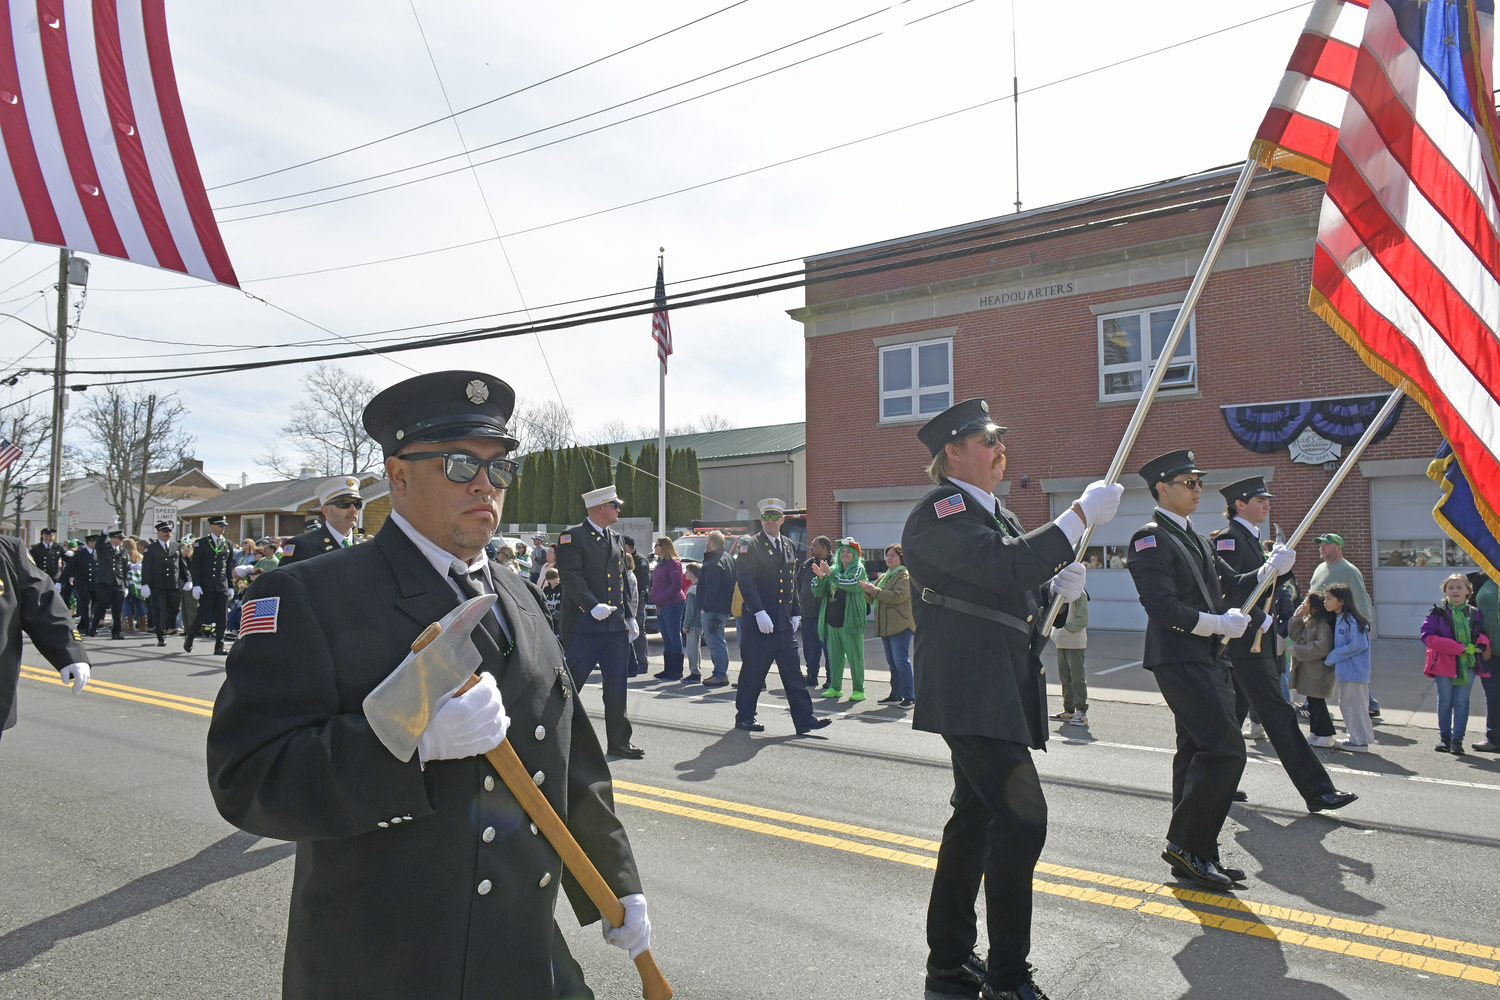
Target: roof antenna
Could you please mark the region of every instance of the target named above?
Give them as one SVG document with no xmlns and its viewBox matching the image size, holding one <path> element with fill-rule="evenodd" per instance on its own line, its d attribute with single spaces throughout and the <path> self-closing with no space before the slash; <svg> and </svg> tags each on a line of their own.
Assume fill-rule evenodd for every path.
<svg viewBox="0 0 1500 1000">
<path fill-rule="evenodd" d="M 1013 64 L 1013 102 L 1016 168 L 1015 173 L 1016 189 L 1015 212 L 1020 213 L 1022 204 L 1019 187 L 1020 153 L 1019 144 L 1019 111 L 1018 102 L 1019 98 L 1018 81 L 1016 31 L 1015 14 L 1015 0 L 1011 0 Z"/>
</svg>

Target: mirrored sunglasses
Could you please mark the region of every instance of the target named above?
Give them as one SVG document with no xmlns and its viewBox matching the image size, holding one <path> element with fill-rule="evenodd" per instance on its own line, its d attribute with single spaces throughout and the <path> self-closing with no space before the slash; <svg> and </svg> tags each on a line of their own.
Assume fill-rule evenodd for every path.
<svg viewBox="0 0 1500 1000">
<path fill-rule="evenodd" d="M 485 460 L 463 453 L 423 452 L 396 456 L 407 461 L 420 461 L 442 459 L 445 478 L 453 482 L 466 484 L 473 481 L 482 466 L 487 469 L 490 482 L 498 488 L 507 488 L 513 484 L 519 469 L 519 463 L 508 459 L 500 458 Z"/>
<path fill-rule="evenodd" d="M 363 503 L 362 499 L 346 498 L 338 498 L 340 499 L 331 500 L 327 505 L 333 506 L 339 509 L 362 509 Z"/>
</svg>

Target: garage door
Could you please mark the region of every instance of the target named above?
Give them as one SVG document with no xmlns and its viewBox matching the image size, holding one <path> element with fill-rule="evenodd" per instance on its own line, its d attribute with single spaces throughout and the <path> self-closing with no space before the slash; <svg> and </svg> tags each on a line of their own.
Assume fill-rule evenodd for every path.
<svg viewBox="0 0 1500 1000">
<path fill-rule="evenodd" d="M 1375 604 L 1377 633 L 1385 637 L 1417 637 L 1426 614 L 1439 598 L 1442 578 L 1453 572 L 1468 572 L 1474 567 L 1470 558 L 1447 538 L 1432 517 L 1432 509 L 1442 493 L 1438 486 L 1424 476 L 1377 477 L 1370 480 L 1371 522 L 1374 541 L 1374 574 L 1372 599 Z"/>
<path fill-rule="evenodd" d="M 867 553 L 873 551 L 879 552 L 887 545 L 900 542 L 906 521 L 917 500 L 847 502 L 843 504 L 843 524 L 845 536 L 853 537 Z"/>
</svg>

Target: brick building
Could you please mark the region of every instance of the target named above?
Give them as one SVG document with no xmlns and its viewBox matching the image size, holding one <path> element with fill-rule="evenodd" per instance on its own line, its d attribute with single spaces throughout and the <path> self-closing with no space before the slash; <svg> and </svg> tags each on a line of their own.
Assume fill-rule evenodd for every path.
<svg viewBox="0 0 1500 1000">
<path fill-rule="evenodd" d="M 810 258 L 809 269 L 849 274 L 807 286 L 806 305 L 789 313 L 804 326 L 807 374 L 807 480 L 810 533 L 850 534 L 869 547 L 897 540 L 910 507 L 929 489 L 916 428 L 955 400 L 984 395 L 999 423 L 1009 426 L 1007 476 L 998 491 L 1028 526 L 1050 520 L 1107 469 L 1152 364 L 1145 345 L 1163 343 L 1238 172 L 1238 165 L 1151 185 Z M 1222 498 L 1212 489 L 1248 475 L 1264 475 L 1275 494 L 1271 520 L 1290 533 L 1331 476 L 1330 441 L 1308 436 L 1270 453 L 1253 451 L 1233 434 L 1221 407 L 1370 397 L 1390 390 L 1306 305 L 1322 185 L 1298 174 L 1262 171 L 1244 203 L 1128 463 L 1121 515 L 1096 533 L 1090 559 L 1091 620 L 1101 628 L 1142 629 L 1145 621 L 1123 562 L 1125 543 L 1153 506 L 1135 468 L 1158 453 L 1191 446 L 1211 484 L 1193 521 L 1205 532 L 1223 525 Z M 1442 438 L 1422 409 L 1409 403 L 1387 438 L 1369 448 L 1318 522 L 1317 531 L 1338 531 L 1372 589 L 1380 635 L 1411 636 L 1438 594 L 1441 577 L 1468 560 L 1443 538 L 1430 513 L 1439 489 L 1423 475 Z M 1303 543 L 1297 573 L 1304 585 L 1317 558 L 1315 544 Z M 868 385 L 866 399 L 851 409 L 849 392 L 820 392 L 822 387 Z"/>
</svg>

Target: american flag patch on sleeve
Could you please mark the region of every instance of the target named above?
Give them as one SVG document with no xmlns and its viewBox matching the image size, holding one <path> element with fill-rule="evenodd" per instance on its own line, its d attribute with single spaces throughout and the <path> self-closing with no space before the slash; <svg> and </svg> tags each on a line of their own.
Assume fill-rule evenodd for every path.
<svg viewBox="0 0 1500 1000">
<path fill-rule="evenodd" d="M 964 511 L 966 507 L 961 493 L 936 502 L 934 508 L 937 515 L 940 519 L 949 515 Z"/>
<path fill-rule="evenodd" d="M 240 636 L 255 633 L 275 633 L 277 629 L 277 622 L 279 611 L 279 597 L 270 597 L 247 602 L 243 606 L 239 631 Z"/>
<path fill-rule="evenodd" d="M 1235 550 L 1235 540 L 1232 538 L 1222 538 L 1217 540 L 1216 551 L 1231 551 Z"/>
<path fill-rule="evenodd" d="M 572 540 L 570 533 L 565 533 L 559 536 L 558 544 L 570 544 Z"/>
<path fill-rule="evenodd" d="M 1134 551 L 1139 552 L 1149 548 L 1155 548 L 1157 544 L 1156 539 L 1154 535 L 1146 535 L 1136 541 L 1134 545 Z"/>
</svg>

